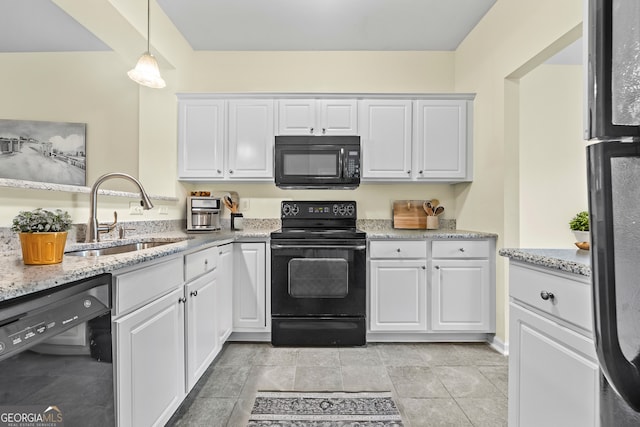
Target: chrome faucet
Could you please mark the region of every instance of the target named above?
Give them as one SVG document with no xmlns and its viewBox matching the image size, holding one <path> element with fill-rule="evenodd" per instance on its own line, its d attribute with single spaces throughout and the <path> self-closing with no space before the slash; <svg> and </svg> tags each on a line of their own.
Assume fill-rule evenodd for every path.
<svg viewBox="0 0 640 427">
<path fill-rule="evenodd" d="M 124 173 L 115 172 L 103 175 L 96 180 L 91 189 L 90 196 L 90 216 L 87 228 L 85 242 L 99 242 L 99 233 L 111 231 L 115 226 L 117 222 L 117 214 L 114 212 L 115 221 L 111 224 L 99 224 L 97 217 L 97 199 L 98 187 L 106 180 L 114 178 L 122 178 L 130 181 L 138 187 L 141 197 L 141 204 L 144 210 L 148 210 L 153 208 L 153 205 L 149 197 L 139 181 L 132 176 Z"/>
</svg>

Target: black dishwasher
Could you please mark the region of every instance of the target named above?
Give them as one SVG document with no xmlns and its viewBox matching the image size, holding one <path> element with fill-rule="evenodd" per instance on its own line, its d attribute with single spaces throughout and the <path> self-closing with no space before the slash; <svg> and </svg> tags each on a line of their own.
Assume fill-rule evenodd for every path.
<svg viewBox="0 0 640 427">
<path fill-rule="evenodd" d="M 0 370 L 2 378 L 0 385 L 0 425 L 83 426 L 114 426 L 115 422 L 111 329 L 111 274 L 103 274 L 98 276 L 0 302 Z"/>
</svg>

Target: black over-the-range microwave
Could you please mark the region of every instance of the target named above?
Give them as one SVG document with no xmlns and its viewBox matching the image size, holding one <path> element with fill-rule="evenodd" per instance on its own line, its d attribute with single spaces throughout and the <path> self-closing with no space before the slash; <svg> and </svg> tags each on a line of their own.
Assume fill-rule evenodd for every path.
<svg viewBox="0 0 640 427">
<path fill-rule="evenodd" d="M 274 169 L 276 186 L 283 188 L 326 189 L 355 189 L 360 183 L 360 162 L 361 156 L 359 136 L 275 136 L 275 144 Z"/>
</svg>

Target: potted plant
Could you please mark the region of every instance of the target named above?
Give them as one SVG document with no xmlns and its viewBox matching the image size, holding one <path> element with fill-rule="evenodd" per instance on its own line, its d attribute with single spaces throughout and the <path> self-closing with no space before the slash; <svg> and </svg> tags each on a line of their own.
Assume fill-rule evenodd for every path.
<svg viewBox="0 0 640 427">
<path fill-rule="evenodd" d="M 573 232 L 575 236 L 577 242 L 589 242 L 589 216 L 587 211 L 581 211 L 574 216 L 569 223 L 570 228 Z"/>
<path fill-rule="evenodd" d="M 31 211 L 21 211 L 13 220 L 11 229 L 19 233 L 24 263 L 34 265 L 53 264 L 62 262 L 63 253 L 67 237 L 67 233 L 71 226 L 71 218 L 68 212 L 58 209 L 54 212 L 38 208 Z"/>
</svg>

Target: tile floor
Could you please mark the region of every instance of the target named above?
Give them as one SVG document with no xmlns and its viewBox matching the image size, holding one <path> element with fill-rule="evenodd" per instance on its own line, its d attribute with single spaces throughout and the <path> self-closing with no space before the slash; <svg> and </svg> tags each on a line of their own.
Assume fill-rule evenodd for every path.
<svg viewBox="0 0 640 427">
<path fill-rule="evenodd" d="M 275 348 L 267 343 L 228 343 L 167 425 L 171 426 L 246 427 L 256 390 L 334 391 L 391 391 L 402 415 L 405 425 L 410 427 L 433 426 L 507 426 L 507 358 L 498 353 L 485 344 L 450 343 L 421 343 L 393 344 L 373 343 L 364 348 Z"/>
</svg>

